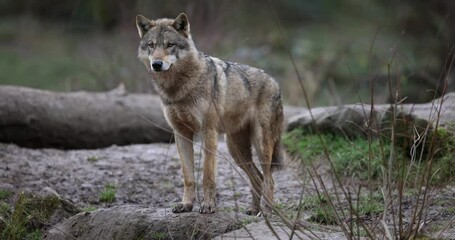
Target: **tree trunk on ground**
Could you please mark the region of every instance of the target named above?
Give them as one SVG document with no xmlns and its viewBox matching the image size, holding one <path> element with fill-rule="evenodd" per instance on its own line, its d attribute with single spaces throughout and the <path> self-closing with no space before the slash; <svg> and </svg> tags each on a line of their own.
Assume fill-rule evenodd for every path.
<svg viewBox="0 0 455 240">
<path fill-rule="evenodd" d="M 36 148 L 47 147 L 69 149 L 88 149 L 106 147 L 114 144 L 119 145 L 124 145 L 136 143 L 169 142 L 172 137 L 172 130 L 168 125 L 163 115 L 160 105 L 160 99 L 155 96 L 143 94 L 126 94 L 122 86 L 112 91 L 101 93 L 79 92 L 59 93 L 22 87 L 0 86 L 0 142 L 9 143 L 14 143 L 20 146 Z"/>
</svg>

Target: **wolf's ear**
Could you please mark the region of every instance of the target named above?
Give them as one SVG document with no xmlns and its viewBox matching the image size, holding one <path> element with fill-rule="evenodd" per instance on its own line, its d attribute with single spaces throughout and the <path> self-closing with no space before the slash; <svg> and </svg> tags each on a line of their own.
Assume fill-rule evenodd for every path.
<svg viewBox="0 0 455 240">
<path fill-rule="evenodd" d="M 137 15 L 136 18 L 136 24 L 138 31 L 140 37 L 142 38 L 146 32 L 150 30 L 154 25 L 154 24 L 152 21 L 141 15 Z"/>
<path fill-rule="evenodd" d="M 172 25 L 178 32 L 182 34 L 186 37 L 188 37 L 190 32 L 190 26 L 187 15 L 184 13 L 182 13 L 177 16 Z"/>
</svg>

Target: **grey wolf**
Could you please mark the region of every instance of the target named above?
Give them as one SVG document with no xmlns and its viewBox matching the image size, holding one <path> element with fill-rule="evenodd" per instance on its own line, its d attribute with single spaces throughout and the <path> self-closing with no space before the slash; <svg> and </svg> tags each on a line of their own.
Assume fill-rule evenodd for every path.
<svg viewBox="0 0 455 240">
<path fill-rule="evenodd" d="M 225 133 L 228 149 L 238 166 L 246 172 L 251 184 L 252 202 L 245 214 L 272 213 L 274 186 L 272 171 L 283 165 L 283 156 L 280 141 L 283 124 L 283 110 L 279 86 L 276 81 L 262 70 L 249 66 L 221 60 L 198 51 L 192 39 L 188 18 L 183 12 L 174 19 L 166 19 L 150 20 L 141 15 L 137 15 L 136 24 L 140 39 L 138 58 L 143 62 L 162 101 L 162 108 L 168 122 L 173 129 L 182 167 L 184 187 L 182 201 L 172 209 L 176 213 L 192 211 L 195 200 L 195 188 L 193 139 L 197 134 L 202 138 L 204 160 L 203 169 L 203 198 L 199 212 L 204 214 L 216 212 L 216 185 L 215 181 L 217 141 L 218 134 Z M 252 145 L 256 149 L 262 173 L 252 160 Z M 265 204 L 264 208 L 260 208 L 261 196 Z"/>
</svg>

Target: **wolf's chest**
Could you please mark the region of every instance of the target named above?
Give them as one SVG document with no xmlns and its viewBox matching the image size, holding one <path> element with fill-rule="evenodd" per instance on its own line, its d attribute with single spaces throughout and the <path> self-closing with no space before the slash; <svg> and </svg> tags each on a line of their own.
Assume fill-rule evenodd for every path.
<svg viewBox="0 0 455 240">
<path fill-rule="evenodd" d="M 167 120 L 172 127 L 177 130 L 190 130 L 193 132 L 199 132 L 203 123 L 204 116 L 203 111 L 200 107 L 194 106 L 190 106 L 183 104 L 185 105 L 178 105 L 165 107 L 164 110 L 165 116 Z"/>
</svg>

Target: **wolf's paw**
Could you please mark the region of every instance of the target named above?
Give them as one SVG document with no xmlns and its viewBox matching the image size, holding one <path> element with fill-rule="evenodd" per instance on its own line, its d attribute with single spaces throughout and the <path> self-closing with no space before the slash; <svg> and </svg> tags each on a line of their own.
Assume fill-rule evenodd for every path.
<svg viewBox="0 0 455 240">
<path fill-rule="evenodd" d="M 244 210 L 244 214 L 248 215 L 255 216 L 259 214 L 260 214 L 260 213 L 259 209 L 256 209 L 251 208 L 247 209 L 245 212 Z"/>
<path fill-rule="evenodd" d="M 203 202 L 201 205 L 199 212 L 202 214 L 211 214 L 216 212 L 215 206 L 214 205 Z"/>
<path fill-rule="evenodd" d="M 172 210 L 173 214 L 174 213 L 191 212 L 193 208 L 193 205 L 191 204 L 186 204 L 180 203 L 176 205 Z"/>
</svg>

